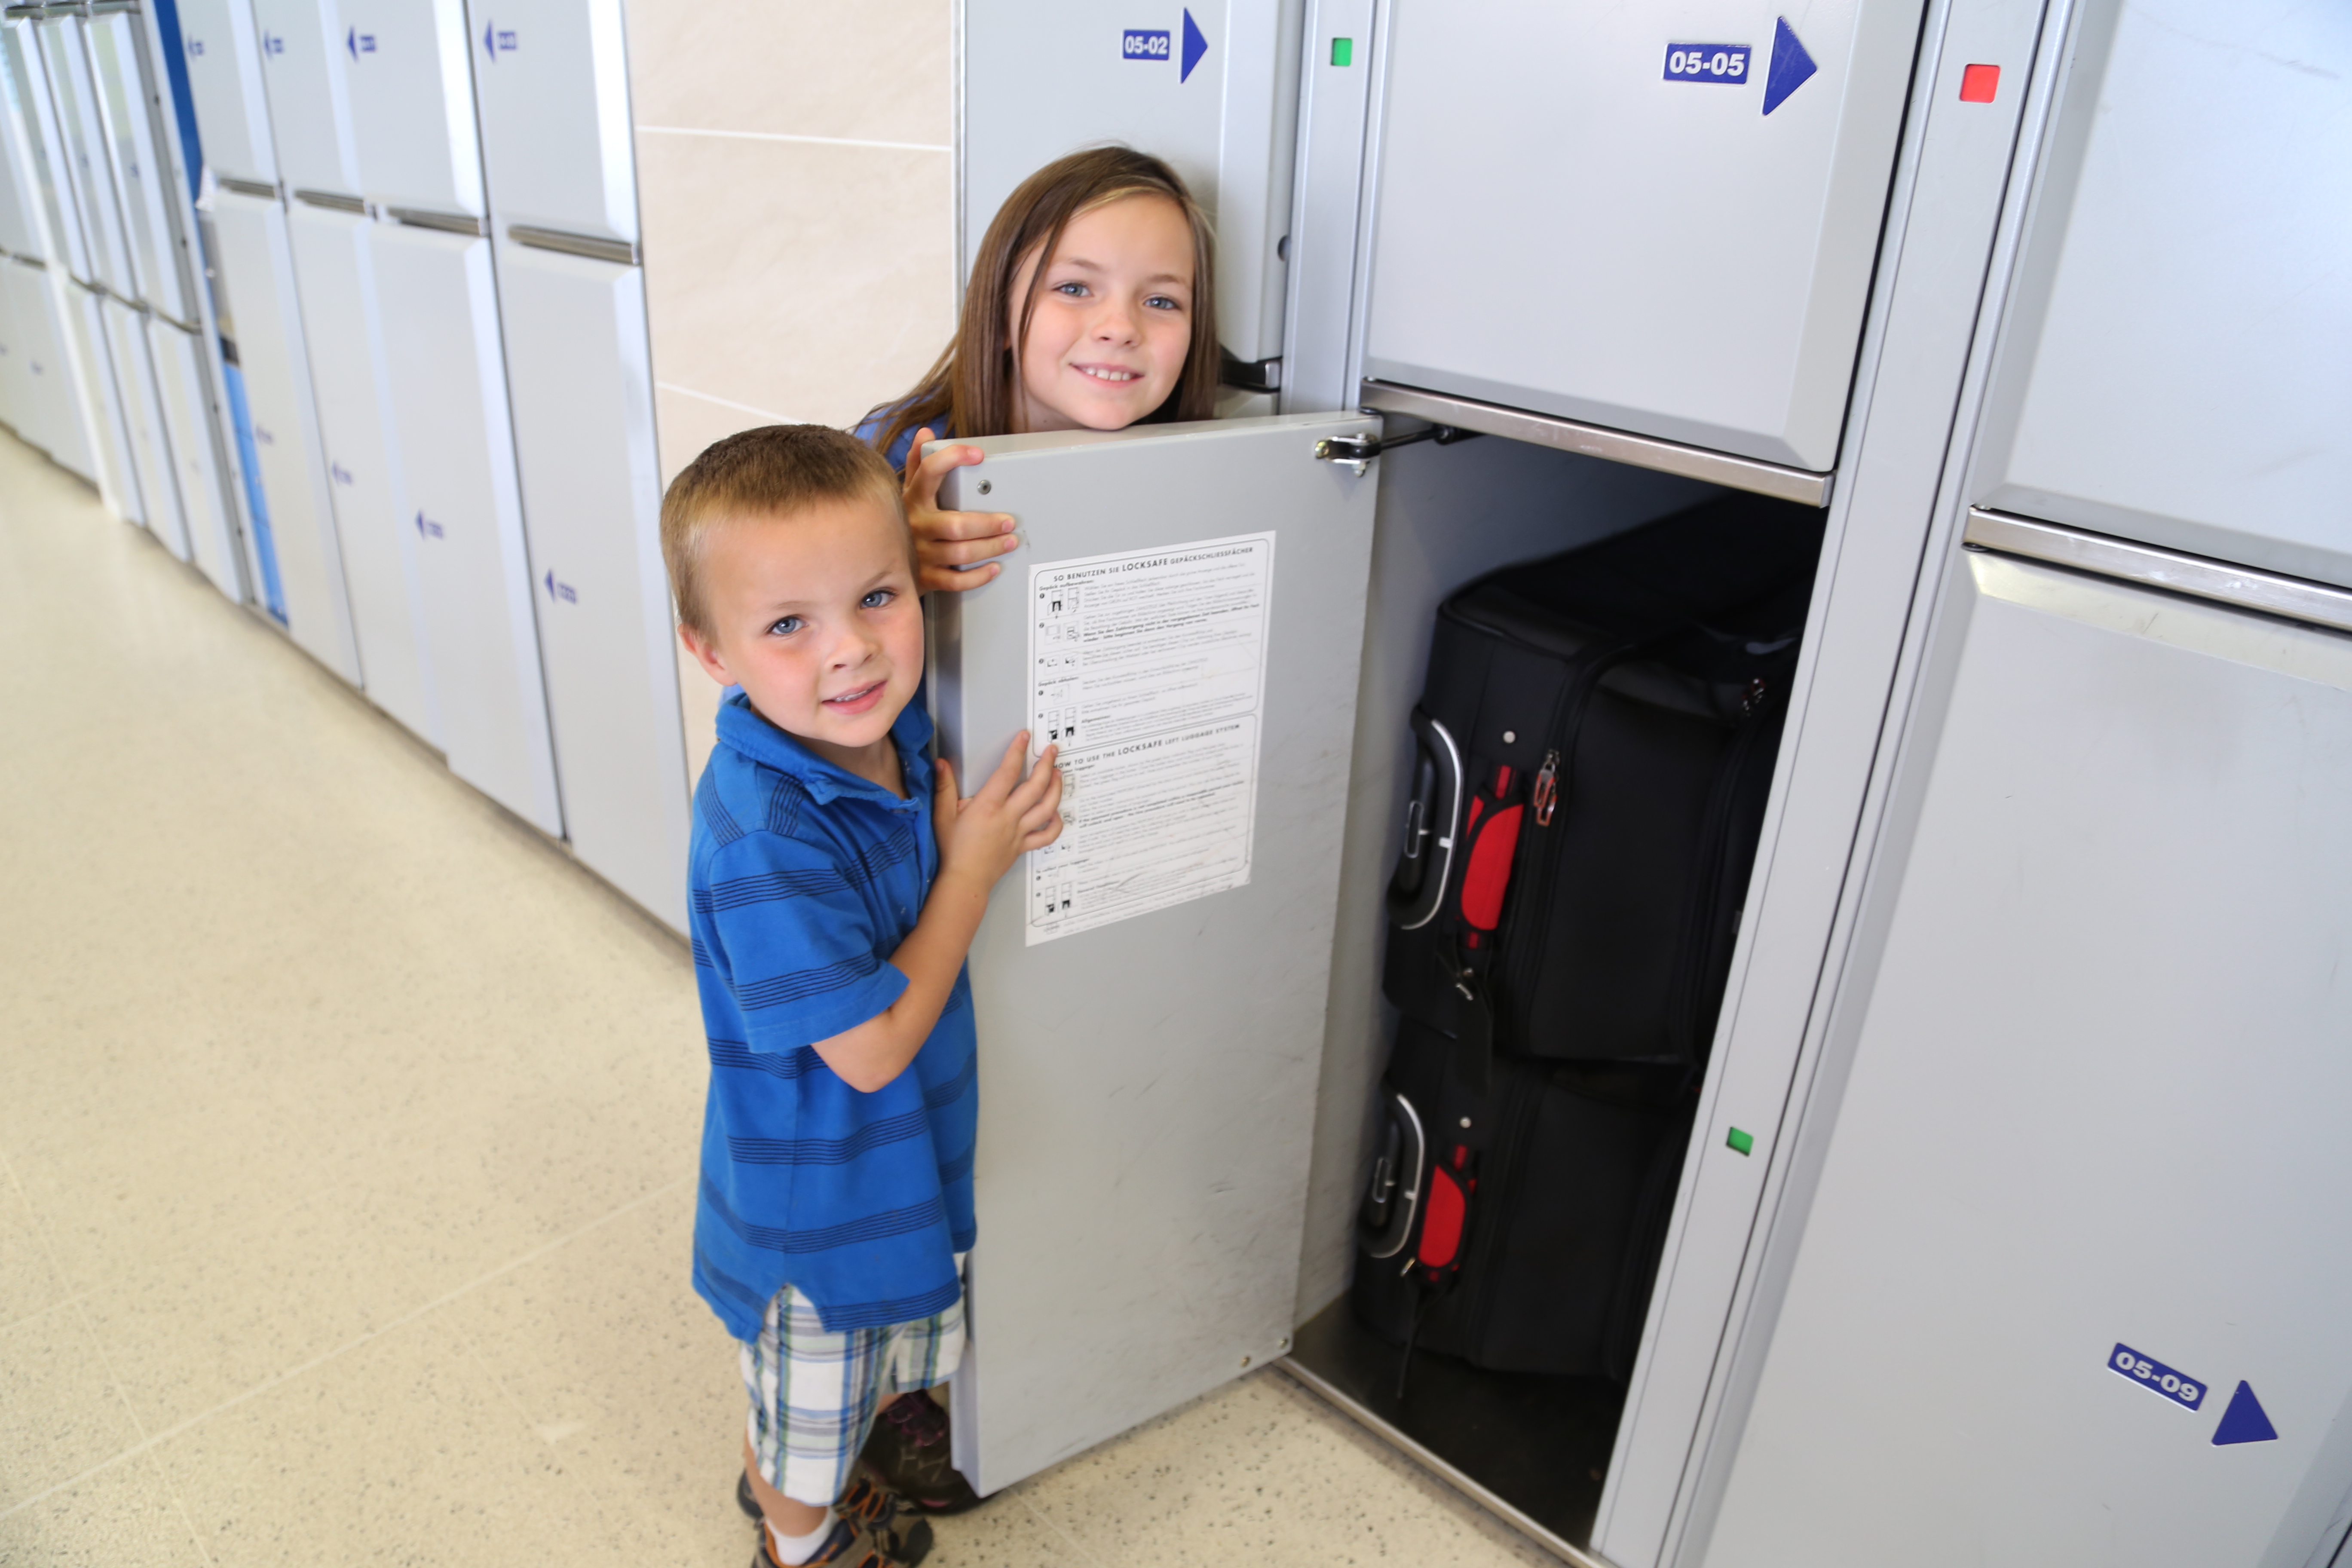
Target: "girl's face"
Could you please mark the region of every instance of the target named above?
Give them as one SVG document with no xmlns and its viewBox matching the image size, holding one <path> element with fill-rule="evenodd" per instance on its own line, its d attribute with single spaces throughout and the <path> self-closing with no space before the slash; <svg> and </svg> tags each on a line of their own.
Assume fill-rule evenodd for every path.
<svg viewBox="0 0 2352 1568">
<path fill-rule="evenodd" d="M 1129 196 L 1081 214 L 1067 224 L 1038 289 L 1027 338 L 1019 347 L 1015 394 L 1016 432 L 1122 428 L 1150 415 L 1168 398 L 1184 367 L 1192 328 L 1193 239 L 1186 218 L 1176 204 L 1160 195 Z M 1017 269 L 1011 293 L 1009 334 L 1015 333 L 1038 259 L 1034 251 Z"/>
</svg>

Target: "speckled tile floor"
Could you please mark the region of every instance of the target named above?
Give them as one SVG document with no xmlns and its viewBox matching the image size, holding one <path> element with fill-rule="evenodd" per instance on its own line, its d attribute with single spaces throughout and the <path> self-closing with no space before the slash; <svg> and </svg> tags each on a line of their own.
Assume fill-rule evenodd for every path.
<svg viewBox="0 0 2352 1568">
<path fill-rule="evenodd" d="M 740 1426 L 730 1346 L 684 1282 L 704 1072 L 688 955 L 677 940 L 449 775 L 431 753 L 26 447 L 0 439 L 0 1564 L 617 1564 L 742 1565 L 751 1537 L 730 1496 Z M 1549 1559 L 1275 1372 L 1249 1377 L 1014 1489 L 939 1530 L 939 1565 L 1549 1563 Z"/>
</svg>

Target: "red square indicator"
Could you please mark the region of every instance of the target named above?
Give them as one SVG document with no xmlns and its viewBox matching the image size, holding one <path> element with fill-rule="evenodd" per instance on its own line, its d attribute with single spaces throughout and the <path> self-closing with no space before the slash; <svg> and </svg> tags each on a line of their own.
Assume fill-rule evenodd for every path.
<svg viewBox="0 0 2352 1568">
<path fill-rule="evenodd" d="M 1971 64 L 1965 67 L 1959 94 L 1960 101 L 1988 103 L 1994 101 L 1997 93 L 2000 67 L 1990 64 Z"/>
</svg>

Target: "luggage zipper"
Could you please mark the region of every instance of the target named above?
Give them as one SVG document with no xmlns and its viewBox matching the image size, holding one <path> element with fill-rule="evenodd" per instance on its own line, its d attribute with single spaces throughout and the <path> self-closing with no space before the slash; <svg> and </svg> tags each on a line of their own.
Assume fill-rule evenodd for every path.
<svg viewBox="0 0 2352 1568">
<path fill-rule="evenodd" d="M 1506 921 L 1509 934 L 1500 967 L 1504 983 L 1496 1010 L 1499 1014 L 1517 1007 L 1531 983 L 1548 943 L 1550 900 L 1548 896 L 1556 868 L 1560 837 L 1548 832 L 1559 805 L 1559 773 L 1567 759 L 1572 758 L 1584 711 L 1601 678 L 1616 663 L 1636 652 L 1640 645 L 1628 641 L 1596 647 L 1562 687 L 1549 730 L 1553 744 L 1548 749 L 1534 786 L 1541 801 L 1537 815 L 1536 862 L 1521 879 L 1511 898 L 1516 916 L 1529 899 L 1537 900 L 1529 930 L 1517 918 Z M 1522 1042 L 1511 1041 L 1510 1049 L 1525 1050 Z"/>
<path fill-rule="evenodd" d="M 1464 1353 L 1475 1363 L 1486 1348 L 1496 1307 L 1494 1271 L 1496 1256 L 1512 1229 L 1519 1197 L 1530 1121 L 1538 1105 L 1541 1091 L 1530 1085 L 1525 1072 L 1514 1072 L 1505 1089 L 1496 1131 L 1486 1145 L 1489 1163 L 1485 1184 L 1489 1197 L 1480 1219 L 1475 1256 L 1465 1258 L 1463 1277 L 1472 1295 L 1465 1312 L 1471 1330 Z"/>
<path fill-rule="evenodd" d="M 1711 794 L 1701 839 L 1703 862 L 1686 919 L 1670 1009 L 1670 1028 L 1679 1038 L 1686 1060 L 1695 1064 L 1703 1059 L 1708 1043 L 1699 1040 L 1700 988 L 1714 968 L 1713 936 L 1719 922 L 1728 868 L 1728 832 L 1741 779 L 1765 725 L 1764 712 L 1773 693 L 1769 682 L 1759 677 L 1752 679 L 1742 700 L 1740 724 L 1722 763 Z"/>
</svg>

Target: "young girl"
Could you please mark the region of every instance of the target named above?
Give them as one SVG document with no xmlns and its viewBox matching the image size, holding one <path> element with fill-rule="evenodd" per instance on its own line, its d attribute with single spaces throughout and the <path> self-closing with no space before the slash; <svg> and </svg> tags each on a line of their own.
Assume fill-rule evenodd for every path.
<svg viewBox="0 0 2352 1568">
<path fill-rule="evenodd" d="M 1221 363 L 1213 304 L 1213 241 L 1205 217 L 1175 172 L 1156 157 L 1116 146 L 1075 153 L 1039 170 L 1012 194 L 991 224 L 974 264 L 956 337 L 919 384 L 903 399 L 870 412 L 858 431 L 904 474 L 904 500 L 917 545 L 919 590 L 962 591 L 991 581 L 1003 568 L 995 559 L 1015 547 L 1013 519 L 1003 514 L 940 511 L 937 491 L 949 470 L 983 460 L 977 448 L 950 446 L 924 458 L 920 447 L 930 439 L 1084 428 L 1113 431 L 1138 423 L 1212 418 Z"/>
</svg>

